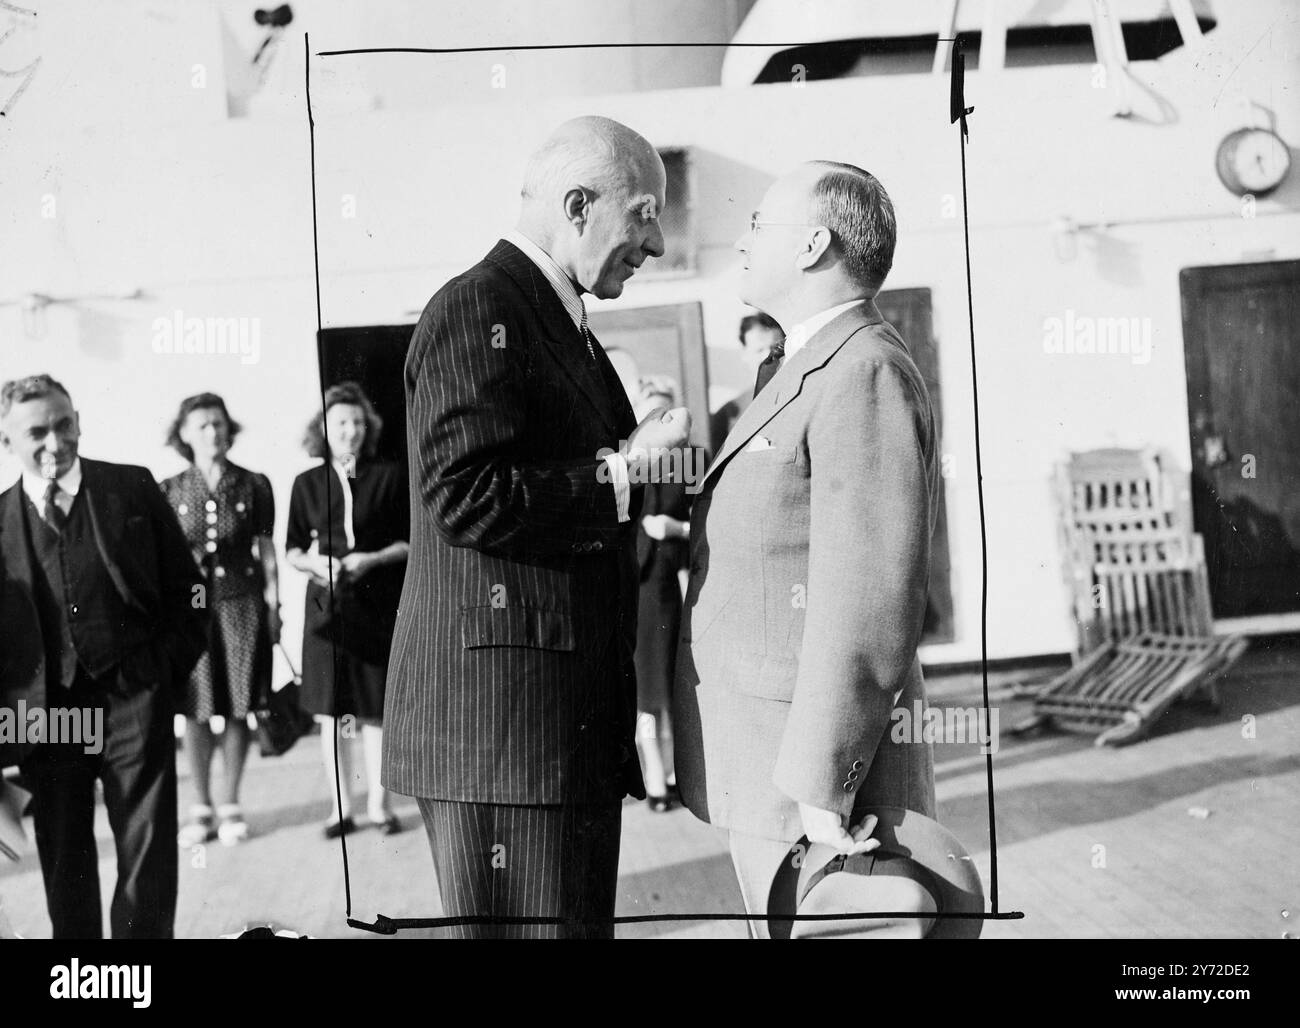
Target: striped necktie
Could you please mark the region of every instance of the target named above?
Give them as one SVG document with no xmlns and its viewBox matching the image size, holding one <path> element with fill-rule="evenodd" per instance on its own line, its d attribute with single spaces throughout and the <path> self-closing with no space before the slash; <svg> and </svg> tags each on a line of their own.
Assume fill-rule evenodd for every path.
<svg viewBox="0 0 1300 1028">
<path fill-rule="evenodd" d="M 581 316 L 580 329 L 592 363 L 596 360 L 592 338 L 588 326 L 588 319 L 585 305 L 580 298 L 581 310 Z"/>
<path fill-rule="evenodd" d="M 63 492 L 56 481 L 49 481 L 44 495 L 45 505 L 42 519 L 53 529 L 61 535 L 66 527 L 68 518 L 57 499 Z"/>
</svg>

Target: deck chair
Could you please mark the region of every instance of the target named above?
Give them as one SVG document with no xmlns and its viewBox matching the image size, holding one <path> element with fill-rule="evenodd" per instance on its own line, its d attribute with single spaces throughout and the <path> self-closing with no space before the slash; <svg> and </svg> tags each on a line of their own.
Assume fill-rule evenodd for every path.
<svg viewBox="0 0 1300 1028">
<path fill-rule="evenodd" d="M 1165 710 L 1180 698 L 1200 695 L 1217 708 L 1219 699 L 1214 680 L 1247 649 L 1244 638 L 1214 636 L 1202 538 L 1189 530 L 1175 501 L 1174 482 L 1166 464 L 1153 451 L 1105 450 L 1075 455 L 1058 469 L 1057 489 L 1061 507 L 1061 535 L 1078 634 L 1074 667 L 1034 691 L 1033 717 L 1012 729 L 1021 732 L 1048 725 L 1097 735 L 1097 745 L 1128 743 L 1142 737 Z"/>
</svg>

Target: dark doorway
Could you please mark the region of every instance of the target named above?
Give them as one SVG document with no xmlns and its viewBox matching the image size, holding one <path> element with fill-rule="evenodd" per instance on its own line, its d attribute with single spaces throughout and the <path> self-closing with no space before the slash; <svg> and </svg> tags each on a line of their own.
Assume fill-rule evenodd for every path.
<svg viewBox="0 0 1300 1028">
<path fill-rule="evenodd" d="M 876 296 L 876 303 L 885 319 L 900 333 L 927 386 L 939 434 L 939 452 L 943 454 L 942 435 L 942 411 L 937 348 L 932 329 L 931 290 L 924 288 L 885 290 Z M 951 573 L 943 481 L 941 477 L 936 525 L 932 541 L 928 603 L 922 643 L 950 642 L 954 637 Z"/>
<path fill-rule="evenodd" d="M 404 363 L 415 325 L 324 329 L 319 332 L 320 373 L 322 385 L 325 389 L 341 381 L 355 381 L 359 383 L 384 421 L 378 451 L 378 458 L 405 464 L 407 451 L 404 382 Z"/>
<path fill-rule="evenodd" d="M 1192 504 L 1195 529 L 1204 536 L 1213 613 L 1219 619 L 1300 611 L 1300 341 L 1300 260 L 1240 265 L 1184 269 L 1180 274 L 1192 464 Z"/>
</svg>

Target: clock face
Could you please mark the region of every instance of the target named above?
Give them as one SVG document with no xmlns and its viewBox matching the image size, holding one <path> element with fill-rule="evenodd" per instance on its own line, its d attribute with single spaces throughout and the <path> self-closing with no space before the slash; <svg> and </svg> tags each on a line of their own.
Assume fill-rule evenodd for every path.
<svg viewBox="0 0 1300 1028">
<path fill-rule="evenodd" d="M 1237 130 L 1224 139 L 1219 148 L 1217 162 L 1218 173 L 1225 186 L 1238 195 L 1253 194 L 1259 196 L 1272 192 L 1285 178 L 1289 171 L 1291 161 L 1289 148 L 1279 136 L 1266 129 L 1249 128 Z"/>
</svg>

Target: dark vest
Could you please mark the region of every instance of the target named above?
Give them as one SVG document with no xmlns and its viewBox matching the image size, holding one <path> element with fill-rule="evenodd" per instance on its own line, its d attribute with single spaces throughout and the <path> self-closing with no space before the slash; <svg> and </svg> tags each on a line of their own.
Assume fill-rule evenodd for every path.
<svg viewBox="0 0 1300 1028">
<path fill-rule="evenodd" d="M 71 686 L 79 663 L 92 677 L 101 678 L 121 660 L 120 641 L 127 611 L 101 556 L 96 542 L 83 487 L 74 499 L 63 534 L 55 532 L 42 518 L 27 496 L 23 496 L 32 560 L 33 580 L 46 654 L 47 682 Z"/>
</svg>

